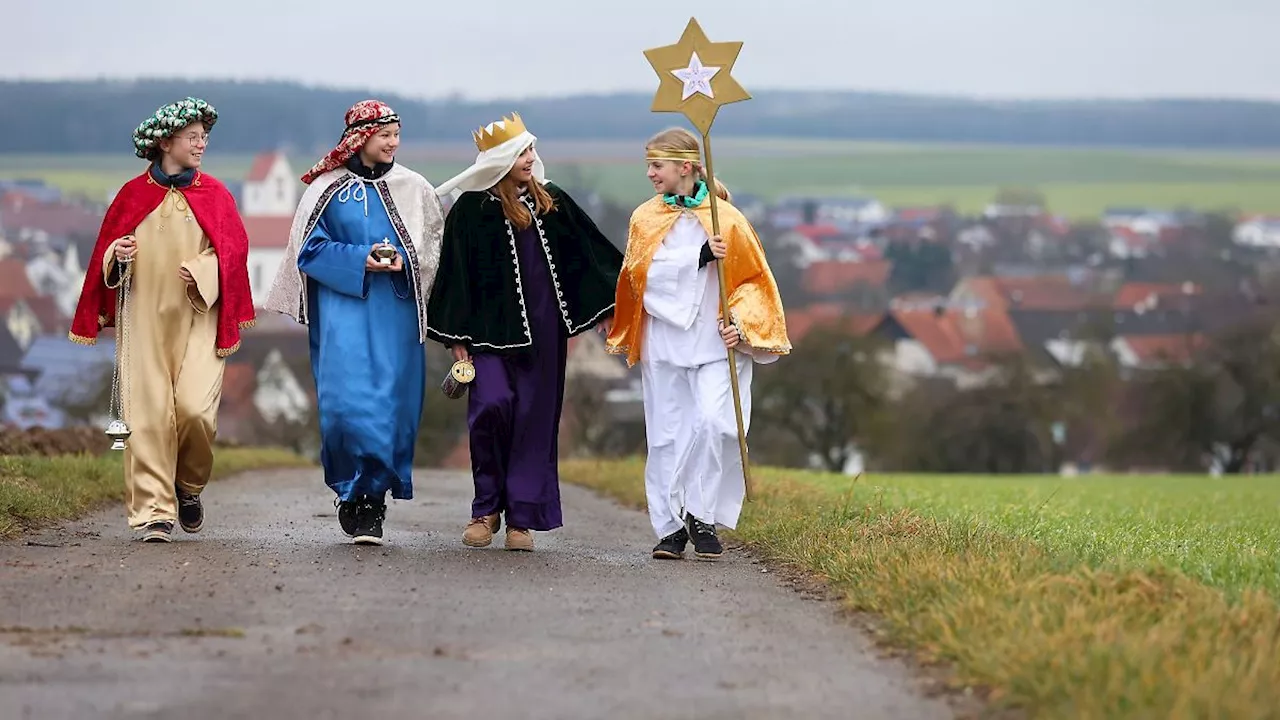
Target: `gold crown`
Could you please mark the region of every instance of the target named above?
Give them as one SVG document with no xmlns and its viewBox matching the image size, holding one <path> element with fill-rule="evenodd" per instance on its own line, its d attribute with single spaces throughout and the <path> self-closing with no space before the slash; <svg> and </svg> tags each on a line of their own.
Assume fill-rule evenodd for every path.
<svg viewBox="0 0 1280 720">
<path fill-rule="evenodd" d="M 512 111 L 510 118 L 505 116 L 500 120 L 473 131 L 473 139 L 477 147 L 481 152 L 485 152 L 506 142 L 526 132 L 526 128 L 519 114 Z"/>
</svg>

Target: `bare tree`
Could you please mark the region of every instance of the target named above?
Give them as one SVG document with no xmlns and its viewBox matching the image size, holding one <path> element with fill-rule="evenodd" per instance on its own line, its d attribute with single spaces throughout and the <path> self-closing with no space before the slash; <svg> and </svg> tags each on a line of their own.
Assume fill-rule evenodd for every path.
<svg viewBox="0 0 1280 720">
<path fill-rule="evenodd" d="M 753 436 L 779 434 L 792 437 L 808 454 L 818 458 L 824 468 L 836 472 L 842 471 L 856 451 L 856 444 L 868 434 L 886 404 L 886 374 L 879 357 L 881 345 L 875 338 L 854 336 L 835 324 L 817 326 L 795 345 L 793 357 L 759 369 L 753 391 Z"/>
<path fill-rule="evenodd" d="M 1258 443 L 1280 438 L 1280 329 L 1273 321 L 1265 320 L 1240 324 L 1213 338 L 1205 347 L 1182 362 L 1173 357 L 1164 369 L 1154 370 L 1135 384 L 1141 411 L 1138 420 L 1130 430 L 1122 447 L 1125 456 L 1150 462 L 1156 459 L 1175 470 L 1202 470 L 1214 463 L 1227 473 L 1241 473 Z"/>
</svg>

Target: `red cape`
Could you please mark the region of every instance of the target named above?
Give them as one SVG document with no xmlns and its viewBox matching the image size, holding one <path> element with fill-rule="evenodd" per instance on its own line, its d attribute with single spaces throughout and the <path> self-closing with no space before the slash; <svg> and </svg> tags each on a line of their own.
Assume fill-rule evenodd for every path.
<svg viewBox="0 0 1280 720">
<path fill-rule="evenodd" d="M 247 269 L 248 241 L 247 233 L 232 196 L 222 183 L 210 175 L 197 173 L 195 181 L 182 190 L 196 219 L 217 254 L 219 269 L 219 292 L 216 349 L 218 356 L 225 357 L 236 351 L 240 344 L 240 330 L 253 325 L 255 317 Z M 116 290 L 106 287 L 103 275 L 103 257 L 110 244 L 121 237 L 134 233 L 139 224 L 161 204 L 167 191 L 145 172 L 124 185 L 107 210 L 93 251 L 88 260 L 82 290 L 69 333 L 70 340 L 84 344 L 93 344 L 102 328 L 115 326 Z"/>
</svg>

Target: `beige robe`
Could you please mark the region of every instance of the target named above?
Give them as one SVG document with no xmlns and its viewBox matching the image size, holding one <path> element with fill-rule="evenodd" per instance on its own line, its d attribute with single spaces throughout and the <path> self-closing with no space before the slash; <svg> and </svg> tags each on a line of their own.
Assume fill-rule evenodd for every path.
<svg viewBox="0 0 1280 720">
<path fill-rule="evenodd" d="M 117 336 L 124 327 L 121 349 L 121 388 L 124 418 L 132 433 L 124 453 L 124 472 L 129 525 L 135 529 L 157 521 L 177 522 L 176 488 L 190 494 L 199 494 L 210 479 L 224 364 L 215 352 L 219 279 L 217 257 L 180 191 L 171 189 L 160 206 L 145 218 L 135 231 L 136 250 L 131 263 L 122 266 L 130 284 L 123 320 L 117 322 Z M 103 264 L 104 280 L 109 287 L 118 287 L 122 279 L 115 260 L 116 241 L 107 248 Z M 186 268 L 196 280 L 190 286 L 179 276 L 179 268 Z"/>
</svg>

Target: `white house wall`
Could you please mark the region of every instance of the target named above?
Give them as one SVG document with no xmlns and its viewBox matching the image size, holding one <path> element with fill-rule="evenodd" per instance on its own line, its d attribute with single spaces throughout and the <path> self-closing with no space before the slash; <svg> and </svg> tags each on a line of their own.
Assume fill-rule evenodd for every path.
<svg viewBox="0 0 1280 720">
<path fill-rule="evenodd" d="M 36 316 L 27 304 L 21 300 L 17 300 L 5 317 L 6 325 L 9 332 L 21 349 L 25 351 L 39 334 L 40 330 Z"/>
<path fill-rule="evenodd" d="M 255 307 L 262 307 L 280 265 L 283 261 L 285 253 L 285 248 L 255 249 L 250 250 L 248 257 L 248 272 L 250 281 L 252 298 Z"/>
<path fill-rule="evenodd" d="M 1238 225 L 1233 234 L 1233 238 L 1236 244 L 1253 247 L 1275 248 L 1280 246 L 1280 222 L 1273 222 L 1265 223 L 1257 221 L 1250 221 Z"/>
<path fill-rule="evenodd" d="M 282 156 L 278 156 L 262 182 L 244 182 L 241 212 L 246 216 L 261 217 L 275 217 L 292 216 L 296 208 L 298 197 L 298 181 L 293 177 L 289 163 Z"/>
<path fill-rule="evenodd" d="M 937 373 L 938 367 L 934 358 L 924 345 L 914 339 L 904 339 L 896 341 L 893 365 L 896 370 L 907 375 L 922 376 L 931 376 Z"/>
</svg>

